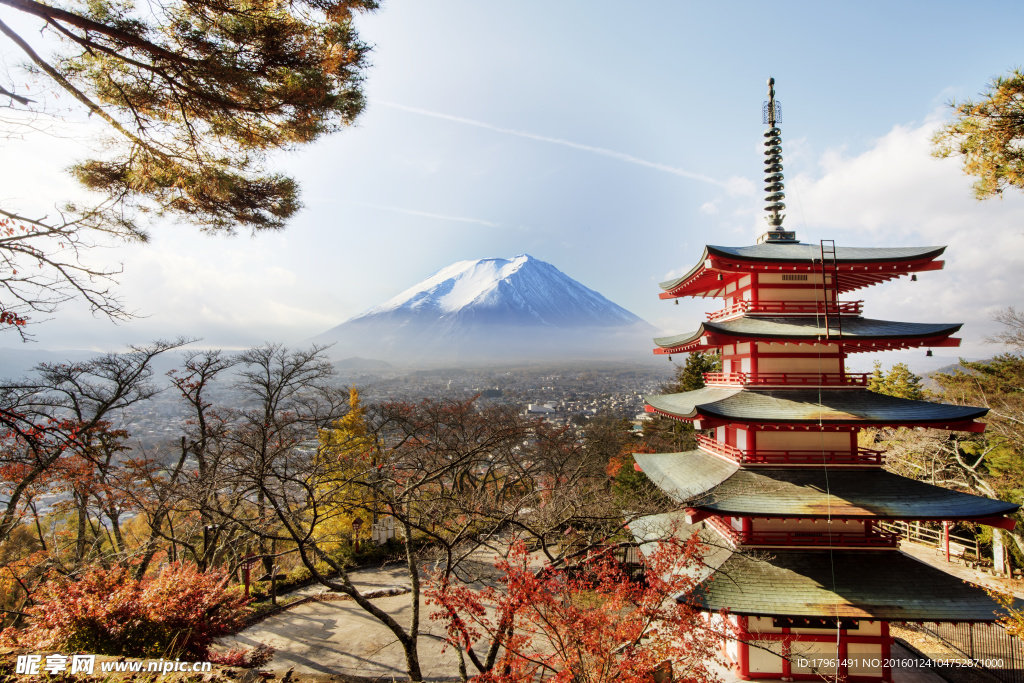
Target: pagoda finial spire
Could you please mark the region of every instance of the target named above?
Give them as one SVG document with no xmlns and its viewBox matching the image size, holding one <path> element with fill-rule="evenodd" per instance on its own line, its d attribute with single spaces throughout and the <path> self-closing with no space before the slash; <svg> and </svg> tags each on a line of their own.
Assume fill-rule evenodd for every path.
<svg viewBox="0 0 1024 683">
<path fill-rule="evenodd" d="M 766 218 L 769 225 L 769 231 L 760 237 L 759 242 L 795 242 L 795 233 L 784 231 L 782 226 L 785 215 L 780 212 L 785 209 L 784 198 L 784 181 L 782 160 L 781 131 L 777 126 L 780 113 L 779 103 L 775 99 L 774 78 L 768 78 L 768 100 L 763 107 L 763 122 L 771 126 L 763 135 L 768 139 L 765 143 L 765 182 L 766 202 L 765 211 L 770 213 Z"/>
<path fill-rule="evenodd" d="M 777 110 L 777 104 L 775 101 L 774 82 L 775 83 L 773 76 L 768 79 L 768 84 L 769 88 L 768 93 L 769 98 L 767 105 L 764 109 L 767 118 L 764 122 L 775 128 L 778 113 Z"/>
</svg>

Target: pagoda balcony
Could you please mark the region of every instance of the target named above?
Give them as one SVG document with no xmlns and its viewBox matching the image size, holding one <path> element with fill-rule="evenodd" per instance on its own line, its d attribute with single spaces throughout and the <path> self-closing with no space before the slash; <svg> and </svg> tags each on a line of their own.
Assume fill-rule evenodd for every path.
<svg viewBox="0 0 1024 683">
<path fill-rule="evenodd" d="M 781 301 L 763 301 L 759 302 L 745 301 L 737 301 L 731 305 L 717 311 L 707 313 L 708 320 L 713 322 L 740 316 L 749 313 L 779 315 L 861 315 L 863 300 L 832 302 L 821 301 L 813 302 Z"/>
<path fill-rule="evenodd" d="M 863 533 L 837 532 L 789 532 L 781 531 L 759 532 L 745 532 L 736 529 L 719 517 L 711 516 L 706 519 L 709 525 L 734 545 L 749 547 L 785 547 L 789 546 L 818 547 L 897 548 L 901 537 L 897 533 L 874 531 Z"/>
<path fill-rule="evenodd" d="M 707 386 L 757 386 L 766 387 L 770 386 L 831 387 L 860 387 L 867 386 L 870 373 L 754 373 L 732 372 L 711 372 L 702 374 Z"/>
<path fill-rule="evenodd" d="M 743 465 L 782 466 L 799 465 L 856 465 L 860 466 L 881 465 L 883 460 L 883 451 L 859 447 L 853 450 L 784 450 L 742 449 L 716 440 L 710 437 L 698 434 L 696 440 L 700 449 Z"/>
</svg>

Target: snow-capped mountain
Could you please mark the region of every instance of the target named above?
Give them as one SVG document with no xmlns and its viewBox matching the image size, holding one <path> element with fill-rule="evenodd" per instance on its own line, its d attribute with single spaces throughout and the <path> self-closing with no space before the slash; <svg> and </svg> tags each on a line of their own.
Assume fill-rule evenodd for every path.
<svg viewBox="0 0 1024 683">
<path fill-rule="evenodd" d="M 643 322 L 640 318 L 565 275 L 552 265 L 528 255 L 521 255 L 511 259 L 486 259 L 456 262 L 386 302 L 352 318 L 349 322 L 380 316 L 437 319 L 469 319 L 499 323 L 561 326 L 598 325 L 628 325 Z"/>
<path fill-rule="evenodd" d="M 406 361 L 434 360 L 438 362 L 544 359 L 561 356 L 611 358 L 649 353 L 651 326 L 632 313 L 572 279 L 548 263 L 523 254 L 511 259 L 484 259 L 454 263 L 385 302 L 312 339 L 316 342 L 336 344 L 332 354 L 337 357 L 357 354 L 391 361 L 394 356 Z"/>
</svg>

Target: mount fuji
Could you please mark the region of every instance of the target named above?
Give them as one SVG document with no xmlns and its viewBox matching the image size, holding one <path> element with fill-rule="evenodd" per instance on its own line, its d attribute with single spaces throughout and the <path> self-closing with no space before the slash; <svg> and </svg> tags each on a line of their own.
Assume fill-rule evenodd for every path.
<svg viewBox="0 0 1024 683">
<path fill-rule="evenodd" d="M 330 352 L 333 357 L 368 356 L 392 362 L 438 364 L 536 360 L 567 358 L 634 360 L 648 355 L 654 326 L 569 277 L 550 264 L 525 254 L 511 259 L 495 258 L 456 262 L 387 301 L 313 338 L 313 342 L 335 344 Z"/>
</svg>

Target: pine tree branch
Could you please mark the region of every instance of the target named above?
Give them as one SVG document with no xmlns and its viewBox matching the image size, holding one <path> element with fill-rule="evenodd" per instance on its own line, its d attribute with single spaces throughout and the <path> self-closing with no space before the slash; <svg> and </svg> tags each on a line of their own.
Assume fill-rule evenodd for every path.
<svg viewBox="0 0 1024 683">
<path fill-rule="evenodd" d="M 166 154 L 154 148 L 126 128 L 76 87 L 51 65 L 40 57 L 33 48 L 5 23 L 0 20 L 0 32 L 7 36 L 41 69 L 84 105 L 93 113 L 100 117 L 115 129 L 136 144 L 161 157 L 166 158 Z M 12 0 L 0 0 L 1 4 Z"/>
<path fill-rule="evenodd" d="M 143 39 L 138 36 L 70 12 L 30 0 L 0 0 L 0 4 L 6 5 L 13 8 L 45 19 L 62 21 L 87 31 L 93 31 L 166 60 L 179 63 L 195 63 L 195 61 Z"/>
<path fill-rule="evenodd" d="M 2 86 L 0 86 L 0 95 L 8 97 L 26 106 L 30 103 L 34 102 L 34 100 L 18 95 L 8 90 Z"/>
</svg>

